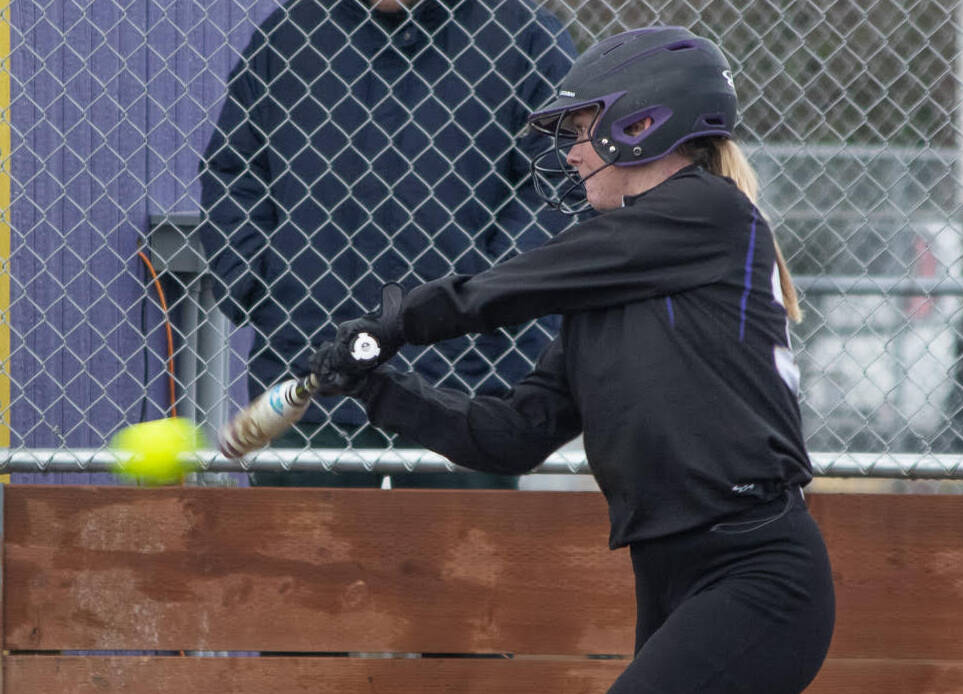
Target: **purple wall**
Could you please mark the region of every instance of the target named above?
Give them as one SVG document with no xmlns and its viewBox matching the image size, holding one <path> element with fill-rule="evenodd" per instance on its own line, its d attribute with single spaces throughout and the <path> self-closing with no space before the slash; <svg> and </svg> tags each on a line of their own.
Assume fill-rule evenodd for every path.
<svg viewBox="0 0 963 694">
<path fill-rule="evenodd" d="M 277 6 L 263 0 L 92 0 L 88 2 L 13 0 L 11 15 L 12 199 L 11 374 L 13 447 L 100 447 L 122 425 L 166 415 L 165 342 L 155 295 L 137 253 L 148 230 L 148 215 L 197 209 L 196 166 L 219 110 L 227 74 L 258 23 Z M 14 481 L 110 482 L 111 475 L 18 475 Z"/>
</svg>

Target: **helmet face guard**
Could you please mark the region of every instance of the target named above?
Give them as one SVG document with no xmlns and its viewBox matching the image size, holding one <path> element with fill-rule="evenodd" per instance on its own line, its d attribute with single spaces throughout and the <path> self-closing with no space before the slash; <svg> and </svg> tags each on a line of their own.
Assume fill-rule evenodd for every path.
<svg viewBox="0 0 963 694">
<path fill-rule="evenodd" d="M 586 210 L 584 182 L 565 160 L 567 152 L 576 142 L 566 124 L 574 112 L 596 107 L 597 111 L 589 136 L 593 148 L 605 164 L 589 176 L 609 166 L 636 166 L 663 158 L 686 141 L 703 136 L 730 136 L 736 120 L 737 102 L 729 63 L 715 44 L 680 27 L 652 27 L 622 33 L 601 41 L 579 57 L 560 86 L 557 97 L 542 109 L 529 115 L 529 124 L 535 130 L 552 138 L 551 146 L 533 159 L 531 169 L 537 194 L 551 206 L 570 214 Z M 652 126 L 634 136 L 628 132 L 632 125 L 647 118 L 652 120 Z M 562 185 L 552 185 L 551 178 L 561 177 Z"/>
<path fill-rule="evenodd" d="M 554 126 L 551 131 L 537 130 L 552 137 L 552 144 L 532 158 L 530 169 L 536 194 L 550 206 L 566 214 L 579 214 L 592 208 L 586 197 L 585 182 L 574 167 L 567 163 L 567 156 L 572 147 L 588 141 L 588 139 L 578 140 L 574 131 L 566 127 L 568 121 L 567 117 L 560 117 L 554 120 Z M 586 104 L 586 108 L 596 108 L 596 114 L 589 131 L 593 130 L 598 120 L 598 104 Z"/>
</svg>

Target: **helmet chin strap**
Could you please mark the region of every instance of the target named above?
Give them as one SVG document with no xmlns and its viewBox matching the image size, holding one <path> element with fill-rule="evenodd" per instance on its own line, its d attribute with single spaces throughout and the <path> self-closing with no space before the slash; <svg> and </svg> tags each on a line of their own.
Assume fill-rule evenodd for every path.
<svg viewBox="0 0 963 694">
<path fill-rule="evenodd" d="M 568 189 L 563 194 L 559 196 L 557 209 L 566 214 L 578 214 L 594 208 L 587 200 L 587 193 L 586 182 L 600 172 L 613 165 L 613 162 L 608 162 L 593 171 L 584 178 L 580 177 L 570 185 Z M 585 202 L 577 207 L 563 208 L 565 198 L 577 189 L 581 189 L 585 195 Z"/>
</svg>

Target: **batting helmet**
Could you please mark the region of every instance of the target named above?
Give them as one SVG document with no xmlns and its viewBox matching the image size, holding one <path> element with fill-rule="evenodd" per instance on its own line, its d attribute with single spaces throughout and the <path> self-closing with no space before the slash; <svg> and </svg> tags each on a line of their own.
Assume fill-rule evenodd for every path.
<svg viewBox="0 0 963 694">
<path fill-rule="evenodd" d="M 567 212 L 579 212 L 586 207 L 567 209 L 564 198 L 571 196 L 574 187 L 583 188 L 572 170 L 565 163 L 564 151 L 574 143 L 574 133 L 567 129 L 567 119 L 573 112 L 592 107 L 597 108 L 594 126 L 590 135 L 592 146 L 607 165 L 630 166 L 647 163 L 664 157 L 685 141 L 704 136 L 731 136 L 736 118 L 737 100 L 729 63 L 715 43 L 695 35 L 683 27 L 665 26 L 632 30 L 605 39 L 589 49 L 577 59 L 559 87 L 557 96 L 542 109 L 531 114 L 528 121 L 535 130 L 554 137 L 553 146 L 533 159 L 532 171 L 537 191 L 548 203 Z M 562 174 L 575 184 L 559 195 L 544 177 Z M 653 126 L 637 134 L 629 134 L 628 128 L 646 118 L 651 118 Z"/>
</svg>

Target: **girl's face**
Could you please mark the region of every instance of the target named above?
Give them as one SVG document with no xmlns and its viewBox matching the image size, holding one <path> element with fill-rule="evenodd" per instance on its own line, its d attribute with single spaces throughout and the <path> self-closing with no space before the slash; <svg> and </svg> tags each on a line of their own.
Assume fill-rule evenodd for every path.
<svg viewBox="0 0 963 694">
<path fill-rule="evenodd" d="M 607 164 L 597 153 L 591 143 L 591 136 L 597 112 L 596 108 L 587 108 L 576 112 L 571 116 L 567 127 L 575 132 L 576 144 L 572 146 L 566 157 L 567 163 L 576 169 L 585 186 L 587 202 L 598 211 L 620 207 L 625 190 L 626 181 L 619 168 Z"/>
<path fill-rule="evenodd" d="M 590 140 L 597 113 L 595 107 L 575 112 L 566 124 L 567 128 L 574 131 L 576 142 L 569 151 L 566 158 L 567 163 L 575 168 L 584 184 L 588 203 L 598 211 L 613 209 L 622 206 L 624 197 L 639 195 L 659 184 L 683 167 L 691 164 L 691 160 L 674 151 L 656 161 L 632 166 L 617 166 L 606 163 L 595 150 Z M 625 129 L 628 136 L 637 136 L 653 126 L 652 117 L 646 117 Z"/>
</svg>

